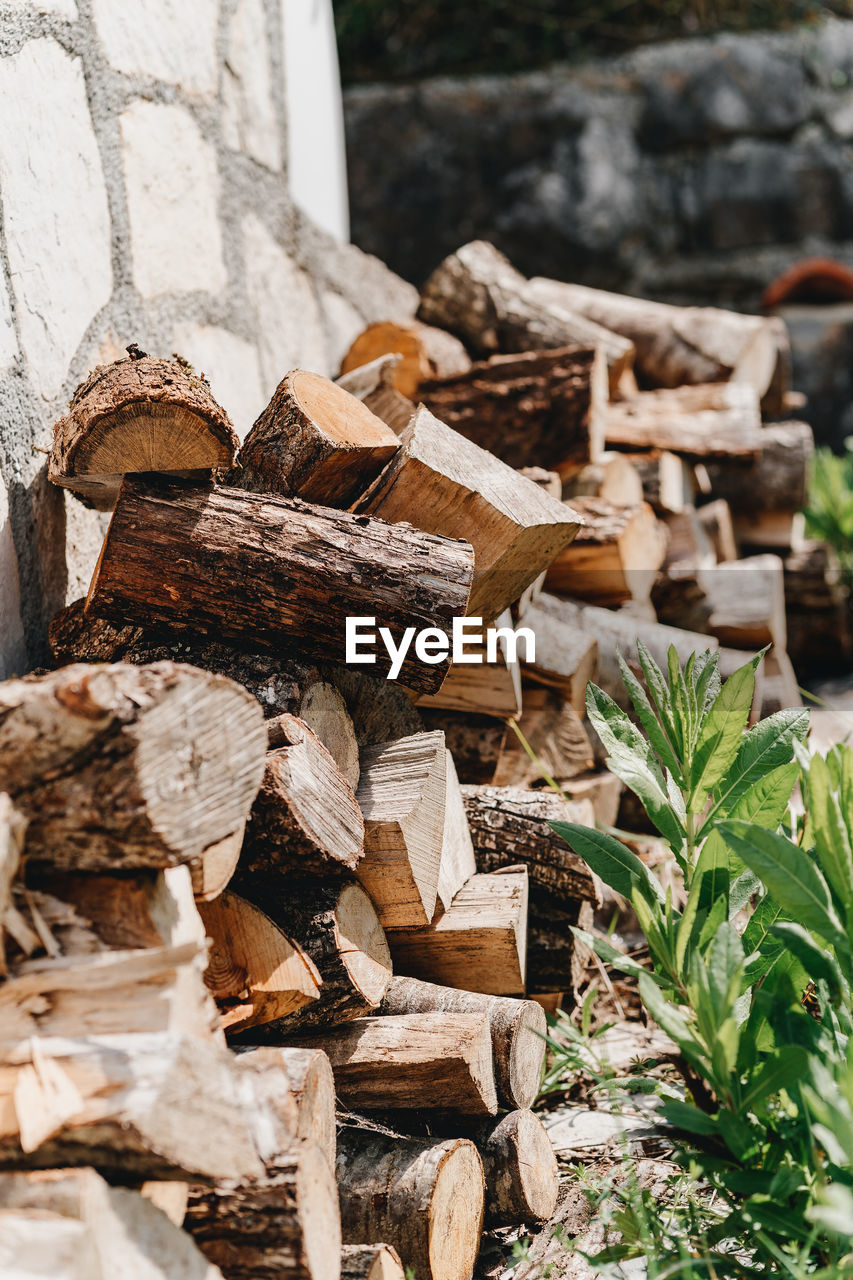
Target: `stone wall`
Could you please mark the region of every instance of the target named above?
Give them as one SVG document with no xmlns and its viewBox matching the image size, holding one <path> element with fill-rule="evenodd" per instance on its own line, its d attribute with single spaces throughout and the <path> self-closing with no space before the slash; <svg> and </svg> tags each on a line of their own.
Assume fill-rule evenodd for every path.
<svg viewBox="0 0 853 1280">
<path fill-rule="evenodd" d="M 177 351 L 204 372 L 242 437 L 286 370 L 301 365 L 332 373 L 356 332 L 372 319 L 411 314 L 417 296 L 378 262 L 321 230 L 298 206 L 311 204 L 310 176 L 303 165 L 293 200 L 288 182 L 286 41 L 292 37 L 292 5 L 310 6 L 307 0 L 0 0 L 0 642 L 0 678 L 45 661 L 45 624 L 61 605 L 85 592 L 102 536 L 104 519 L 45 481 L 45 462 L 53 422 L 63 411 L 75 386 L 95 363 L 117 357 L 131 341 L 158 355 Z M 318 189 L 335 192 L 334 105 L 328 108 L 316 155 Z M 328 10 L 328 0 L 309 0 L 312 13 Z M 341 227 L 340 210 L 332 209 L 325 225 Z"/>
</svg>

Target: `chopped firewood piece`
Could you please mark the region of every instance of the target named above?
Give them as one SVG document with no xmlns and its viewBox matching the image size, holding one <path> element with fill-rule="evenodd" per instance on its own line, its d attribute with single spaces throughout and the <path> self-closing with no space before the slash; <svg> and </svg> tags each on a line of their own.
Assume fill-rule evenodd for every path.
<svg viewBox="0 0 853 1280">
<path fill-rule="evenodd" d="M 778 556 L 767 554 L 724 563 L 700 573 L 700 582 L 712 607 L 708 625 L 711 633 L 724 645 L 734 648 L 756 650 L 770 643 L 784 651 L 786 643 L 786 625 L 783 564 Z"/>
<path fill-rule="evenodd" d="M 642 392 L 631 398 L 602 407 L 604 437 L 608 444 L 634 450 L 648 448 L 666 450 L 696 458 L 756 458 L 762 450 L 762 432 L 758 399 L 752 386 L 738 383 L 712 383 Z"/>
<path fill-rule="evenodd" d="M 86 609 L 94 615 L 151 625 L 153 620 L 230 638 L 248 647 L 276 647 L 283 642 L 298 644 L 306 658 L 344 661 L 347 617 L 374 616 L 381 600 L 382 620 L 398 645 L 407 628 L 447 627 L 449 618 L 466 613 L 474 558 L 469 544 L 363 516 L 310 506 L 295 500 L 218 487 L 197 488 L 125 478 L 89 593 Z M 398 673 L 402 683 L 421 692 L 436 692 L 447 673 L 448 661 L 425 663 L 409 648 Z M 377 672 L 389 671 L 392 661 L 379 644 L 375 651 Z"/>
<path fill-rule="evenodd" d="M 515 468 L 536 465 L 551 468 L 578 467 L 595 460 L 604 448 L 600 415 L 594 407 L 608 400 L 607 372 L 603 356 L 596 350 L 573 346 L 559 350 L 531 351 L 519 354 L 493 356 L 487 361 L 476 363 L 466 371 L 423 383 L 417 396 L 438 419 Z"/>
<path fill-rule="evenodd" d="M 501 718 L 520 715 L 522 706 L 521 671 L 517 650 L 524 656 L 526 641 L 523 636 L 517 640 L 510 611 L 506 610 L 493 622 L 496 638 L 493 661 L 489 655 L 488 642 L 484 640 L 470 640 L 465 643 L 466 660 L 456 662 L 438 693 L 422 696 L 416 701 L 418 710 L 430 708 L 486 714 Z"/>
<path fill-rule="evenodd" d="M 492 781 L 509 733 L 507 724 L 490 716 L 468 713 L 422 709 L 422 716 L 426 729 L 444 731 L 446 744 L 453 757 L 460 782 L 469 784 L 486 785 Z"/>
<path fill-rule="evenodd" d="M 431 924 L 422 927 L 389 929 L 387 934 L 395 971 L 408 976 L 435 981 L 447 986 L 488 994 L 511 996 L 523 994 L 525 989 L 528 895 L 527 868 L 521 867 L 494 875 L 474 875 L 459 892 L 446 911 L 440 911 Z"/>
<path fill-rule="evenodd" d="M 237 480 L 241 487 L 258 492 L 282 494 L 333 507 L 346 507 L 365 490 L 396 452 L 400 444 L 394 433 L 356 397 L 322 376 L 298 369 L 288 374 L 279 385 L 269 405 L 254 424 L 240 450 Z"/>
<path fill-rule="evenodd" d="M 548 597 L 541 593 L 522 615 L 521 623 L 532 630 L 535 636 L 535 662 L 524 662 L 524 675 L 539 683 L 560 691 L 579 715 L 584 715 L 584 702 L 587 683 L 596 678 L 598 659 L 598 647 L 595 638 L 563 621 L 557 612 L 549 611 Z M 524 708 L 526 716 L 527 700 L 525 696 Z M 524 730 L 525 720 L 523 715 L 521 723 Z"/>
<path fill-rule="evenodd" d="M 307 1044 L 324 1049 L 330 1059 L 338 1095 L 344 1105 L 359 1111 L 422 1109 L 477 1116 L 496 1115 L 498 1108 L 489 1019 L 485 1011 L 469 1012 L 430 1012 L 366 1017 L 319 1031 Z"/>
<path fill-rule="evenodd" d="M 99 509 L 108 510 L 114 505 L 123 474 L 150 472 L 208 477 L 215 471 L 226 471 L 232 466 L 239 441 L 224 410 L 214 400 L 208 383 L 181 363 L 147 356 L 140 359 L 128 358 L 97 367 L 76 390 L 67 415 L 56 423 L 49 465 L 49 480 L 70 490 Z"/>
<path fill-rule="evenodd" d="M 731 380 L 751 386 L 760 398 L 768 391 L 778 362 L 778 337 L 769 319 L 710 307 L 680 307 L 537 277 L 529 283 L 530 294 L 541 303 L 571 310 L 629 339 L 636 348 L 636 370 L 639 379 L 647 386 L 669 387 Z"/>
<path fill-rule="evenodd" d="M 602 349 L 606 360 L 611 394 L 617 390 L 623 375 L 633 364 L 634 350 L 632 342 L 593 322 L 575 310 L 539 301 L 529 283 L 491 243 L 473 240 L 450 255 L 436 268 L 422 289 L 419 318 L 455 332 L 476 352 L 484 357 L 500 351 L 507 353 L 573 346 Z"/>
<path fill-rule="evenodd" d="M 641 495 L 659 514 L 676 514 L 695 502 L 697 491 L 694 466 L 679 455 L 668 450 L 653 450 L 646 453 L 634 453 L 618 455 L 624 458 L 639 476 L 642 489 Z"/>
<path fill-rule="evenodd" d="M 238 1068 L 248 1059 L 265 1064 L 270 1064 L 286 1074 L 287 1083 L 286 1102 L 280 1088 L 276 1095 L 280 1105 L 290 1111 L 291 1103 L 294 1111 L 295 1137 L 320 1149 L 326 1157 L 330 1169 L 334 1171 L 336 1152 L 336 1124 L 334 1079 L 327 1055 L 320 1049 L 275 1045 L 239 1051 L 236 1060 Z"/>
<path fill-rule="evenodd" d="M 400 359 L 399 355 L 387 355 L 378 358 L 339 377 L 337 384 L 358 399 L 399 436 L 408 424 L 417 406 L 399 391 L 395 384 L 395 371 Z"/>
<path fill-rule="evenodd" d="M 638 454 L 629 456 L 615 451 L 607 451 L 600 454 L 597 460 L 588 463 L 579 469 L 560 468 L 564 477 L 563 496 L 571 501 L 583 497 L 596 497 L 619 506 L 635 506 L 644 500 L 643 483 L 636 464 Z"/>
<path fill-rule="evenodd" d="M 446 756 L 446 784 L 445 817 L 437 887 L 438 900 L 445 909 L 449 907 L 455 895 L 476 872 L 476 863 L 464 803 L 452 754 L 448 749 Z"/>
<path fill-rule="evenodd" d="M 519 727 L 524 739 L 524 744 L 515 731 L 510 729 L 491 783 L 497 786 L 544 786 L 546 776 L 561 786 L 569 786 L 569 780 L 593 767 L 594 749 L 584 724 L 574 707 L 558 690 L 530 685 L 524 689 L 524 712 Z M 583 710 L 582 693 L 579 704 Z"/>
<path fill-rule="evenodd" d="M 540 1008 L 531 1001 L 471 992 L 438 985 L 413 978 L 400 976 L 393 978 L 379 1010 L 381 1015 L 399 1015 L 410 1013 L 485 1013 L 489 1021 L 499 1102 L 505 1107 L 530 1107 L 538 1094 L 545 1051 L 546 1022 Z"/>
<path fill-rule="evenodd" d="M 302 1003 L 286 1013 L 279 1022 L 252 1032 L 254 1040 L 279 1042 L 280 1035 L 357 1018 L 378 1007 L 391 978 L 391 960 L 386 939 L 373 903 L 359 884 L 351 880 L 303 878 L 288 875 L 281 877 L 264 872 L 238 876 L 239 891 L 258 905 L 309 958 L 321 982 L 318 998 L 310 1004 Z"/>
<path fill-rule="evenodd" d="M 658 570 L 663 562 L 666 549 L 666 533 L 649 505 L 643 502 L 634 507 L 619 507 L 598 498 L 579 498 L 572 501 L 584 523 L 571 545 L 565 548 L 553 562 L 546 575 L 545 584 L 548 591 L 568 594 L 591 603 L 612 606 L 631 599 L 648 599 Z"/>
<path fill-rule="evenodd" d="M 399 1255 L 393 1246 L 383 1243 L 367 1245 L 345 1245 L 342 1250 L 341 1265 L 341 1280 L 405 1280 L 405 1271 Z"/>
<path fill-rule="evenodd" d="M 554 500 L 536 485 L 438 420 L 421 406 L 402 435 L 399 452 L 358 505 L 358 509 L 390 522 L 415 521 L 429 532 L 448 538 L 467 538 L 475 550 L 474 577 L 467 613 L 491 621 L 506 609 L 575 536 L 581 521 L 569 507 Z"/>
<path fill-rule="evenodd" d="M 189 863 L 234 832 L 241 830 L 261 780 L 266 743 L 262 712 L 252 697 L 233 681 L 165 661 L 144 668 L 127 665 L 74 665 L 49 674 L 7 681 L 0 686 L 0 789 L 8 791 L 29 821 L 25 846 L 28 860 L 57 869 L 124 870 Z"/>
<path fill-rule="evenodd" d="M 696 509 L 696 515 L 709 541 L 717 563 L 738 559 L 737 543 L 731 510 L 725 498 L 718 498 Z"/>
<path fill-rule="evenodd" d="M 446 330 L 413 320 L 404 324 L 387 321 L 372 324 L 357 337 L 344 357 L 341 367 L 341 375 L 346 375 L 384 355 L 399 354 L 401 358 L 394 369 L 393 384 L 402 395 L 412 400 L 423 398 L 419 393 L 421 385 L 431 379 L 453 377 L 463 374 L 470 368 L 471 362 L 463 344 Z"/>
<path fill-rule="evenodd" d="M 364 749 L 361 756 L 361 775 L 357 797 L 365 821 L 365 853 L 357 868 L 357 876 L 373 901 L 384 927 L 428 924 L 435 910 L 445 819 L 446 797 L 446 751 L 443 732 L 421 733 Z"/>
<path fill-rule="evenodd" d="M 493 1227 L 544 1223 L 551 1217 L 557 1202 L 559 1179 L 557 1160 L 548 1134 L 538 1116 L 528 1109 L 515 1109 L 496 1122 L 483 1123 L 471 1136 L 481 1154 L 486 1185 L 486 1222 Z"/>
</svg>

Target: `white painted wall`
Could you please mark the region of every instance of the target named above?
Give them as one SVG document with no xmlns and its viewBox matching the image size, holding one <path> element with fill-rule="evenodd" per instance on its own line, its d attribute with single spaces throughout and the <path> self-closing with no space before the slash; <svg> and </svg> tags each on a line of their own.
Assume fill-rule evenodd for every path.
<svg viewBox="0 0 853 1280">
<path fill-rule="evenodd" d="M 288 126 L 288 175 L 290 192 L 294 202 L 320 226 L 341 241 L 349 240 L 349 224 L 343 117 L 339 70 L 331 0 L 283 0 L 285 86 Z"/>
</svg>

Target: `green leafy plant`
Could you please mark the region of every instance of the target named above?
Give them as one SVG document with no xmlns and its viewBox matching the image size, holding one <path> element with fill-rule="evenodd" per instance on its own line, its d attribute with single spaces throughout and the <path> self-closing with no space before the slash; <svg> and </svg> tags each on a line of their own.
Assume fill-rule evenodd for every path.
<svg viewBox="0 0 853 1280">
<path fill-rule="evenodd" d="M 811 459 L 809 479 L 809 501 L 805 512 L 807 533 L 813 537 L 829 543 L 837 552 L 846 581 L 853 584 L 853 450 L 848 439 L 844 455 L 838 456 L 826 448 L 818 448 Z"/>
<path fill-rule="evenodd" d="M 552 826 L 611 887 L 631 901 L 648 943 L 652 968 L 646 969 L 601 938 L 575 930 L 609 964 L 635 976 L 645 1009 L 676 1045 L 671 1059 L 685 1083 L 682 1098 L 662 1097 L 660 1113 L 679 1145 L 680 1158 L 692 1177 L 713 1192 L 714 1210 L 703 1224 L 701 1254 L 715 1275 L 853 1273 L 853 1219 L 842 1225 L 853 1189 L 853 1068 L 848 1055 L 853 977 L 853 751 L 836 747 L 824 761 L 804 749 L 809 714 L 801 708 L 786 710 L 748 728 L 758 655 L 722 684 L 714 654 L 693 655 L 683 669 L 671 649 L 666 676 L 640 644 L 638 675 L 622 661 L 622 673 L 638 724 L 593 684 L 587 694 L 588 714 L 609 753 L 609 766 L 639 796 L 651 821 L 668 843 L 684 878 L 685 902 L 681 910 L 640 858 L 611 835 L 563 822 Z M 788 803 L 799 779 L 807 811 L 795 821 Z"/>
</svg>

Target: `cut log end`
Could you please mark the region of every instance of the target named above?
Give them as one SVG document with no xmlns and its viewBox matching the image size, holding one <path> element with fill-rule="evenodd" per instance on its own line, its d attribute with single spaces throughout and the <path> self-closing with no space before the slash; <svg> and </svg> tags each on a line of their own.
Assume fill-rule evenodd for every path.
<svg viewBox="0 0 853 1280">
<path fill-rule="evenodd" d="M 337 943 L 342 960 L 354 986 L 360 993 L 369 1007 L 376 1007 L 384 995 L 391 977 L 391 958 L 385 935 L 376 912 L 369 898 L 359 885 L 351 884 L 344 888 L 338 900 L 335 927 Z"/>
<path fill-rule="evenodd" d="M 482 1185 L 482 1165 L 474 1145 L 463 1141 L 454 1145 L 444 1158 L 438 1170 L 429 1207 L 429 1265 L 433 1280 L 469 1280 L 479 1249 L 481 1224 L 471 1213 L 469 1207 Z"/>
<path fill-rule="evenodd" d="M 559 1184 L 557 1160 L 547 1132 L 538 1117 L 531 1110 L 521 1109 L 512 1112 L 499 1121 L 481 1147 L 487 1187 L 487 1218 L 493 1225 L 536 1224 L 548 1221 L 556 1206 Z"/>
<path fill-rule="evenodd" d="M 518 1108 L 532 1107 L 539 1090 L 546 1047 L 547 1020 L 543 1009 L 533 1001 L 529 1000 L 525 1002 L 513 1029 L 508 1064 L 509 1093 Z"/>
<path fill-rule="evenodd" d="M 397 1250 L 386 1244 L 350 1245 L 343 1247 L 341 1262 L 341 1280 L 405 1280 L 406 1273 Z"/>
</svg>

